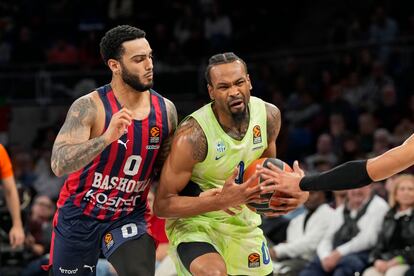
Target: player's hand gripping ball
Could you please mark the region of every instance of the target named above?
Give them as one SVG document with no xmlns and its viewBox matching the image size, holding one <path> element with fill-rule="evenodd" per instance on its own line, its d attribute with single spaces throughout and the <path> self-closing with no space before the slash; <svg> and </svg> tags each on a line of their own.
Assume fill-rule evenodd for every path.
<svg viewBox="0 0 414 276">
<path fill-rule="evenodd" d="M 247 207 L 253 211 L 259 213 L 271 212 L 274 211 L 271 207 L 277 209 L 278 206 L 280 206 L 277 200 L 277 197 L 287 197 L 287 195 L 281 193 L 276 191 L 271 193 L 263 194 L 262 193 L 261 198 L 268 199 L 265 203 L 254 203 L 252 202 L 247 204 Z M 243 178 L 243 182 L 247 181 L 256 171 L 256 166 L 259 165 L 271 169 L 267 166 L 270 162 L 282 170 L 290 172 L 293 172 L 292 168 L 288 164 L 281 160 L 276 158 L 261 158 L 252 162 L 247 168 L 244 173 Z M 263 180 L 260 176 L 256 181 L 250 185 L 259 185 Z M 277 195 L 273 196 L 275 192 Z"/>
</svg>

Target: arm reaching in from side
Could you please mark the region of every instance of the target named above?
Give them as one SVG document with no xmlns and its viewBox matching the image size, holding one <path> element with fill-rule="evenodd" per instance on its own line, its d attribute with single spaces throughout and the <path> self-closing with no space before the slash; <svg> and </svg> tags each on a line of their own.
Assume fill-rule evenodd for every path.
<svg viewBox="0 0 414 276">
<path fill-rule="evenodd" d="M 274 182 L 277 183 L 277 190 L 283 192 L 290 193 L 307 190 L 308 191 L 315 190 L 338 190 L 353 189 L 368 185 L 373 182 L 379 181 L 383 180 L 408 168 L 414 164 L 414 135 L 411 135 L 403 144 L 391 149 L 379 156 L 365 160 L 350 161 L 336 167 L 326 172 L 310 176 L 304 176 L 299 174 L 297 170 L 300 167 L 294 165 L 294 173 L 285 172 L 275 167 L 277 173 L 274 177 Z"/>
</svg>

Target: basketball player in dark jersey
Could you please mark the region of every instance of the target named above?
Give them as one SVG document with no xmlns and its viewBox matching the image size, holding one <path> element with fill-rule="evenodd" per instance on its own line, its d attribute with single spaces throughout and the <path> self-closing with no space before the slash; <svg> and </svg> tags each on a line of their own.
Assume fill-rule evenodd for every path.
<svg viewBox="0 0 414 276">
<path fill-rule="evenodd" d="M 153 275 L 155 268 L 155 242 L 146 219 L 147 197 L 156 163 L 164 158 L 168 150 L 170 136 L 177 125 L 177 115 L 174 105 L 153 90 L 153 61 L 152 50 L 145 36 L 145 32 L 135 27 L 124 25 L 109 30 L 101 40 L 100 47 L 102 58 L 112 72 L 112 82 L 76 100 L 69 109 L 66 119 L 54 143 L 51 164 L 54 173 L 58 176 L 69 175 L 62 189 L 57 204 L 58 209 L 55 215 L 50 260 L 54 275 L 95 275 L 97 261 L 101 253 L 110 261 L 119 275 Z"/>
</svg>

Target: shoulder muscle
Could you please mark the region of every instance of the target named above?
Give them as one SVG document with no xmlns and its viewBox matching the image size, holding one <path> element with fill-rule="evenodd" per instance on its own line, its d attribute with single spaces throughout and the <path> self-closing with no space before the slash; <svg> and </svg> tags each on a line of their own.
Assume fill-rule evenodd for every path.
<svg viewBox="0 0 414 276">
<path fill-rule="evenodd" d="M 266 108 L 267 120 L 267 129 L 268 141 L 273 143 L 276 139 L 279 133 L 281 126 L 281 114 L 279 109 L 274 105 L 266 102 L 265 104 Z"/>
<path fill-rule="evenodd" d="M 190 117 L 185 121 L 178 127 L 175 135 L 173 144 L 175 144 L 180 148 L 184 146 L 186 148 L 182 150 L 190 150 L 193 161 L 202 162 L 205 158 L 207 154 L 207 140 L 205 135 L 202 129 L 195 119 Z"/>
</svg>

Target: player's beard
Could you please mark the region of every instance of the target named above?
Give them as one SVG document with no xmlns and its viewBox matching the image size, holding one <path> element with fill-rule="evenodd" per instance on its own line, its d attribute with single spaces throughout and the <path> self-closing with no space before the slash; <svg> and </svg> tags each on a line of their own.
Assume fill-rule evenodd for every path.
<svg viewBox="0 0 414 276">
<path fill-rule="evenodd" d="M 122 67 L 122 72 L 121 77 L 123 81 L 134 89 L 138 92 L 144 92 L 153 87 L 153 81 L 152 81 L 147 84 L 142 83 L 139 78 L 139 77 L 134 75 L 128 71 L 128 70 L 125 66 L 121 65 Z"/>
<path fill-rule="evenodd" d="M 245 102 L 243 98 L 244 108 L 244 109 L 240 111 L 238 111 L 232 112 L 232 109 L 230 105 L 228 107 L 230 113 L 232 118 L 236 123 L 240 123 L 247 118 L 248 118 L 247 108 L 248 108 L 246 103 Z"/>
<path fill-rule="evenodd" d="M 233 118 L 234 122 L 239 123 L 243 122 L 243 120 L 247 118 L 247 108 L 244 108 L 243 111 L 235 113 L 231 112 L 232 120 Z"/>
</svg>

